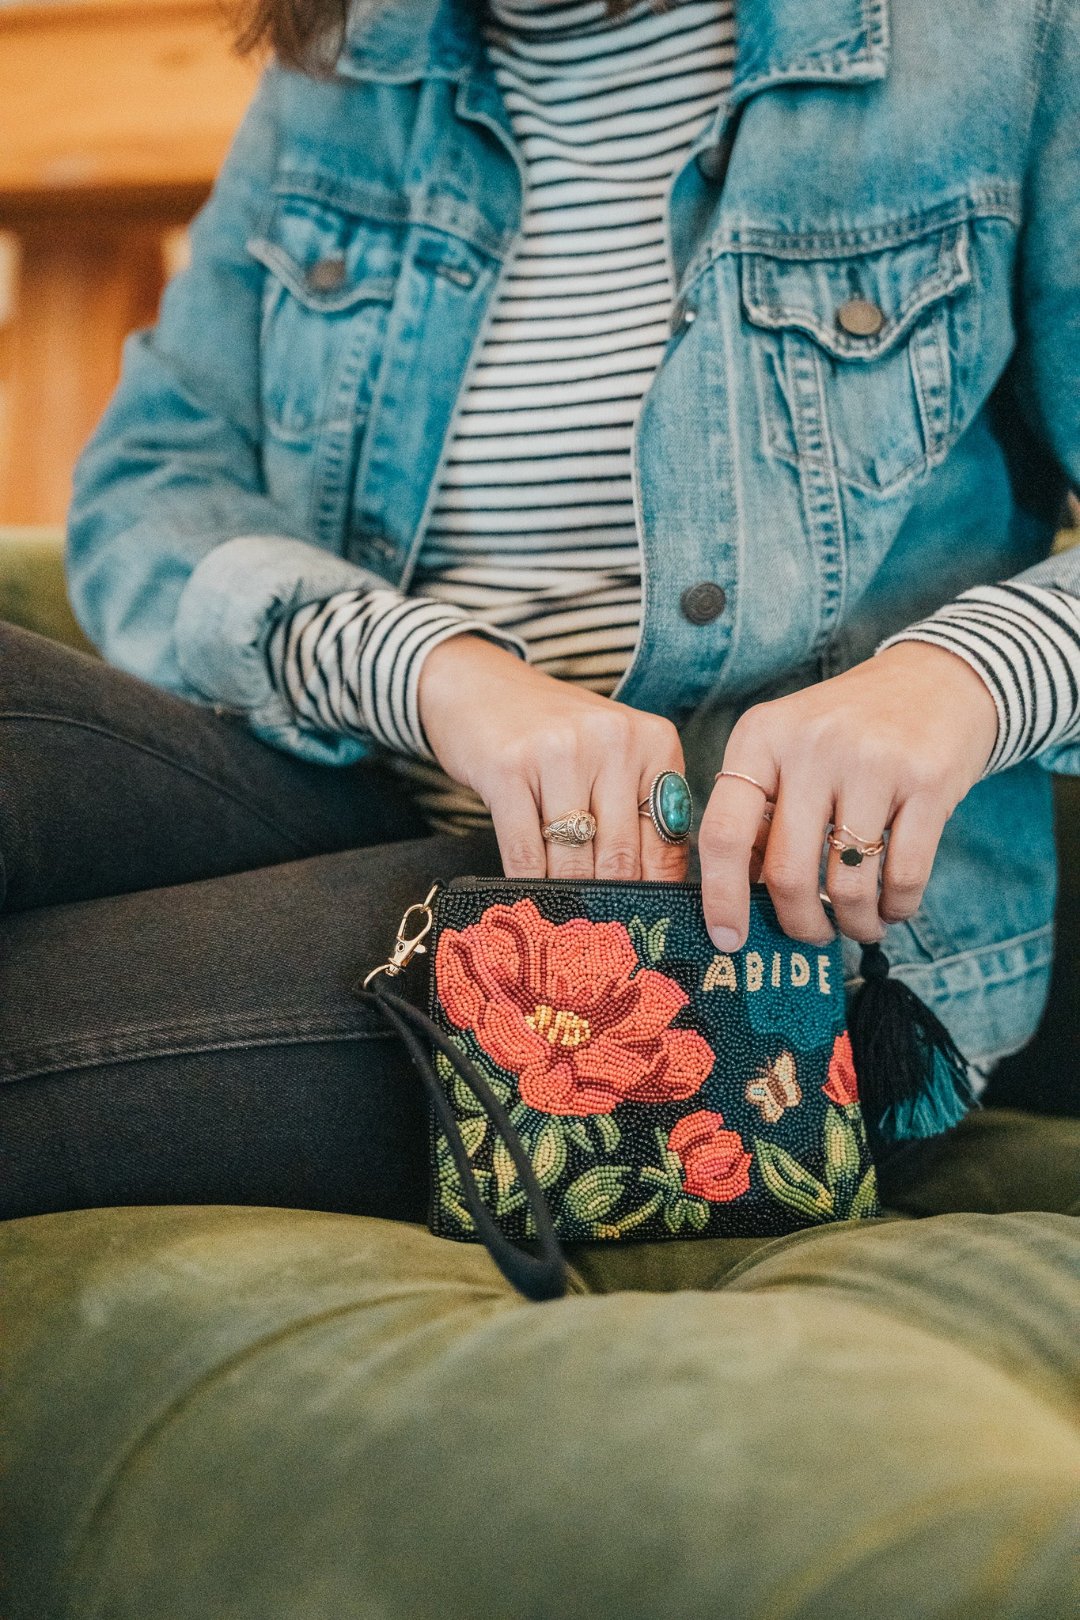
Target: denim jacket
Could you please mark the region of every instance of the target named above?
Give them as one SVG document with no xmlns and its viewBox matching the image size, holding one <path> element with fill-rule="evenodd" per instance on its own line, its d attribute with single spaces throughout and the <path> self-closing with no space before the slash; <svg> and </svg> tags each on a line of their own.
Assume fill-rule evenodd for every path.
<svg viewBox="0 0 1080 1620">
<path fill-rule="evenodd" d="M 734 88 L 671 183 L 665 213 L 674 303 L 669 343 L 635 425 L 634 477 L 645 594 L 639 643 L 615 697 L 670 717 L 681 729 L 691 781 L 702 804 L 734 720 L 747 705 L 836 674 L 970 585 L 1015 577 L 1080 593 L 1080 554 L 1049 554 L 1067 483 L 1079 484 L 1080 20 L 1072 0 L 739 0 Z M 263 649 L 278 615 L 343 588 L 386 582 L 408 590 L 464 382 L 522 215 L 523 167 L 469 0 L 386 0 L 354 18 L 334 75 L 321 82 L 273 67 L 266 73 L 192 239 L 192 265 L 168 287 L 157 328 L 129 340 L 121 385 L 77 472 L 69 545 L 69 588 L 81 623 L 109 660 L 162 687 L 244 718 L 262 739 L 314 761 L 350 763 L 369 745 L 299 729 L 271 684 Z M 1080 773 L 1080 744 L 1063 745 L 976 784 L 948 820 L 920 911 L 890 929 L 885 949 L 973 1059 L 986 1061 L 1025 1044 L 1048 989 L 1056 876 L 1048 768 Z M 705 625 L 684 616 L 679 596 L 702 580 L 723 585 L 726 610 Z M 877 304 L 885 320 L 868 336 L 845 331 L 836 311 L 854 296 Z"/>
</svg>

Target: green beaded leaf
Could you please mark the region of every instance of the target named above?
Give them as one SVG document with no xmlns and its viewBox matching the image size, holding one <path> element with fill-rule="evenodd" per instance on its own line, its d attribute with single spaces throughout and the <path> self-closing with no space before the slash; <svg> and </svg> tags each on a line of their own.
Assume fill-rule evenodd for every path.
<svg viewBox="0 0 1080 1620">
<path fill-rule="evenodd" d="M 599 1165 L 591 1168 L 571 1182 L 564 1195 L 563 1206 L 568 1213 L 582 1221 L 597 1221 L 608 1215 L 624 1193 L 624 1179 L 630 1172 L 630 1167 L 622 1165 Z"/>
<path fill-rule="evenodd" d="M 612 1151 L 619 1145 L 621 1138 L 620 1128 L 612 1116 L 608 1115 L 596 1115 L 593 1121 L 596 1130 L 600 1137 L 602 1146 L 607 1151 Z"/>
<path fill-rule="evenodd" d="M 519 1189 L 502 1192 L 497 1196 L 495 1210 L 496 1215 L 505 1215 L 525 1205 L 527 1200 L 524 1190 Z"/>
<path fill-rule="evenodd" d="M 484 1113 L 483 1106 L 472 1091 L 457 1074 L 443 1053 L 437 1052 L 435 1057 L 436 1069 L 439 1078 L 450 1097 L 457 1115 L 474 1115 Z"/>
<path fill-rule="evenodd" d="M 861 1182 L 848 1210 L 848 1217 L 853 1219 L 870 1218 L 879 1214 L 880 1210 L 876 1172 L 875 1167 L 871 1166 L 866 1173 Z"/>
<path fill-rule="evenodd" d="M 620 1234 L 624 1234 L 647 1221 L 660 1207 L 663 1201 L 663 1194 L 658 1192 L 651 1197 L 646 1203 L 630 1211 L 613 1224 Z"/>
<path fill-rule="evenodd" d="M 671 1192 L 681 1193 L 683 1188 L 683 1171 L 682 1164 L 677 1155 L 667 1147 L 668 1133 L 660 1127 L 655 1127 L 655 1138 L 659 1152 L 660 1164 L 643 1166 L 639 1171 L 640 1178 L 645 1181 L 661 1184 Z"/>
<path fill-rule="evenodd" d="M 476 1232 L 475 1224 L 467 1209 L 444 1189 L 440 1199 L 441 1210 L 444 1214 L 449 1215 L 465 1232 Z"/>
<path fill-rule="evenodd" d="M 508 1193 L 517 1179 L 517 1171 L 508 1148 L 502 1141 L 497 1141 L 492 1152 L 492 1166 L 499 1195 Z"/>
<path fill-rule="evenodd" d="M 484 1106 L 442 1052 L 437 1052 L 435 1060 L 437 1073 L 449 1094 L 458 1112 L 466 1114 L 484 1113 Z M 501 1102 L 507 1104 L 511 1096 L 511 1086 L 477 1043 L 470 1039 L 454 1043 L 461 1046 Z"/>
<path fill-rule="evenodd" d="M 485 1138 L 488 1123 L 485 1116 L 471 1117 L 459 1121 L 459 1131 L 469 1157 L 473 1157 Z"/>
<path fill-rule="evenodd" d="M 681 1230 L 688 1213 L 687 1201 L 683 1199 L 676 1199 L 667 1203 L 664 1210 L 664 1221 L 670 1232 L 675 1233 Z"/>
<path fill-rule="evenodd" d="M 699 1199 L 686 1200 L 686 1210 L 689 1223 L 699 1231 L 703 1230 L 708 1223 L 709 1213 L 707 1204 Z"/>
<path fill-rule="evenodd" d="M 463 1201 L 463 1188 L 445 1136 L 441 1135 L 437 1138 L 436 1165 L 438 1188 L 438 1203 L 440 1214 L 447 1216 L 466 1232 L 475 1232 L 475 1224 Z"/>
<path fill-rule="evenodd" d="M 834 1106 L 829 1105 L 826 1111 L 824 1131 L 824 1150 L 827 1185 L 834 1191 L 852 1186 L 862 1164 L 862 1157 L 856 1135 L 849 1121 Z"/>
<path fill-rule="evenodd" d="M 645 964 L 655 964 L 663 955 L 671 919 L 667 917 L 656 919 L 649 927 L 639 915 L 635 915 L 628 925 L 628 933 L 640 960 Z"/>
<path fill-rule="evenodd" d="M 755 1137 L 754 1142 L 757 1164 L 768 1189 L 773 1196 L 812 1221 L 826 1221 L 834 1216 L 834 1199 L 832 1193 L 781 1146 Z"/>
<path fill-rule="evenodd" d="M 570 1118 L 564 1116 L 565 1120 L 563 1127 L 566 1137 L 576 1145 L 591 1156 L 595 1154 L 595 1146 L 582 1120 L 578 1118 Z"/>
<path fill-rule="evenodd" d="M 564 1134 L 554 1120 L 549 1120 L 539 1132 L 532 1155 L 533 1166 L 541 1187 L 548 1188 L 554 1184 L 565 1168 L 567 1160 L 567 1148 Z"/>
</svg>

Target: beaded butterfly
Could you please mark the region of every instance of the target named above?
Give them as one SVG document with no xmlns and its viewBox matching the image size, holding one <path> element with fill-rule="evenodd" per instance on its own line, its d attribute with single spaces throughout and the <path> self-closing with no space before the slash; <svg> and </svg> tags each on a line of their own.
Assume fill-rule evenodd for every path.
<svg viewBox="0 0 1080 1620">
<path fill-rule="evenodd" d="M 795 1107 L 802 1101 L 802 1091 L 796 1076 L 795 1054 L 785 1048 L 776 1059 L 767 1064 L 763 1072 L 749 1081 L 744 1094 L 747 1102 L 759 1109 L 765 1124 L 776 1124 L 787 1109 Z"/>
</svg>

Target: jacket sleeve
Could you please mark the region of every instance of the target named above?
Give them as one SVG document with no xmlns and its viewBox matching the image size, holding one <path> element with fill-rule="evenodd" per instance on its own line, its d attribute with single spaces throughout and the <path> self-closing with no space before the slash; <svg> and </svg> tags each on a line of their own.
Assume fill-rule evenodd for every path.
<svg viewBox="0 0 1080 1620">
<path fill-rule="evenodd" d="M 1080 489 L 1080 276 L 1077 272 L 1080 214 L 1077 156 L 1080 151 L 1080 7 L 1075 0 L 1051 0 L 1045 11 L 1033 84 L 1031 137 L 1025 181 L 1016 288 L 1017 345 L 1010 368 L 1011 401 L 1042 449 L 1047 450 L 1073 491 Z M 986 679 L 999 711 L 999 737 L 987 773 L 1029 757 L 1048 770 L 1080 775 L 1080 656 L 1077 645 L 1080 616 L 1080 545 L 1058 551 L 1000 584 L 1012 589 L 974 588 L 930 617 L 882 643 L 877 652 L 901 639 L 931 640 L 960 654 Z M 1044 745 L 1023 738 L 1045 737 Z"/>
<path fill-rule="evenodd" d="M 371 739 L 317 734 L 302 728 L 271 680 L 264 645 L 278 616 L 343 589 L 386 588 L 386 580 L 315 545 L 265 493 L 260 457 L 259 342 L 263 270 L 245 247 L 267 206 L 279 141 L 275 89 L 280 70 L 271 69 L 259 86 L 209 200 L 191 229 L 192 263 L 167 288 L 157 326 L 127 340 L 120 386 L 76 469 L 67 548 L 68 588 L 75 614 L 93 643 L 116 665 L 189 699 L 244 716 L 258 736 L 305 758 L 346 764 L 370 751 Z"/>
</svg>

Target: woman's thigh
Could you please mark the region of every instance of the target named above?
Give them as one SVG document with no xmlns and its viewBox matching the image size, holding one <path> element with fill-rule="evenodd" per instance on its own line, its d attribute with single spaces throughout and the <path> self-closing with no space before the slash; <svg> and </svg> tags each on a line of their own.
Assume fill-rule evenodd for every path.
<svg viewBox="0 0 1080 1620">
<path fill-rule="evenodd" d="M 386 957 L 400 914 L 440 876 L 500 871 L 494 835 L 445 835 L 336 853 L 204 881 L 0 916 L 0 1215 L 7 1217 L 105 1205 L 187 1202 L 300 1206 L 418 1220 L 426 1213 L 426 1116 L 422 1090 L 398 1044 L 351 992 L 359 975 Z"/>
<path fill-rule="evenodd" d="M 428 828 L 398 781 L 382 766 L 365 763 L 344 770 L 304 762 L 259 742 L 239 723 L 172 696 L 97 660 L 7 624 L 0 624 L 0 846 L 6 912 L 188 882 L 344 848 L 422 836 Z"/>
</svg>

